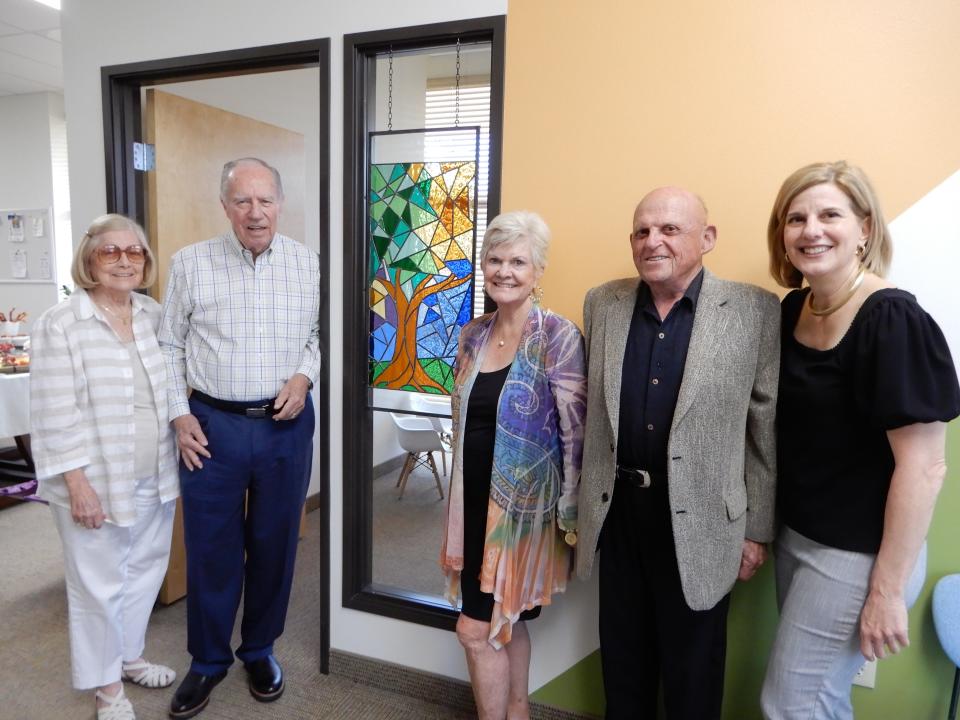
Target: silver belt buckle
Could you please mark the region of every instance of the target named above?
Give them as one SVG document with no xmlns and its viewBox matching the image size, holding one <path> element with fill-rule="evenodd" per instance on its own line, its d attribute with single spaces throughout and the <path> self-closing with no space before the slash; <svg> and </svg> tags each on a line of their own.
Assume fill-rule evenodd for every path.
<svg viewBox="0 0 960 720">
<path fill-rule="evenodd" d="M 266 417 L 266 407 L 254 407 L 250 408 L 247 408 L 244 413 L 246 417 L 251 418 L 261 419 Z"/>
<path fill-rule="evenodd" d="M 641 488 L 646 488 L 650 487 L 651 483 L 651 478 L 649 472 L 644 470 L 637 470 L 635 471 L 642 479 Z"/>
</svg>

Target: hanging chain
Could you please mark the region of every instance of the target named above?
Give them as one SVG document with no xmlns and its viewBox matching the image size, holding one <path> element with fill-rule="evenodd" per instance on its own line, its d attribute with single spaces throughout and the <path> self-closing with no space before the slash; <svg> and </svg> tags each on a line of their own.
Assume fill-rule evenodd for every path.
<svg viewBox="0 0 960 720">
<path fill-rule="evenodd" d="M 393 55 L 392 44 L 389 49 L 389 62 L 388 85 L 388 131 L 392 133 L 392 117 L 393 95 Z"/>
<path fill-rule="evenodd" d="M 455 87 L 455 127 L 459 127 L 460 86 L 461 76 L 461 44 L 458 36 L 456 44 L 456 64 Z"/>
</svg>

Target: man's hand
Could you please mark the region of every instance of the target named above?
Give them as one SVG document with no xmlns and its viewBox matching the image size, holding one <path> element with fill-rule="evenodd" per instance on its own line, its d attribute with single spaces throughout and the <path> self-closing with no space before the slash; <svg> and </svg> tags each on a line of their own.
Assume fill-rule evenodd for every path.
<svg viewBox="0 0 960 720">
<path fill-rule="evenodd" d="M 206 448 L 208 442 L 196 417 L 192 413 L 177 417 L 172 421 L 176 435 L 177 445 L 185 465 L 190 471 L 203 467 L 200 457 L 210 458 L 211 454 Z"/>
<path fill-rule="evenodd" d="M 273 417 L 273 421 L 282 421 L 294 419 L 301 413 L 304 407 L 309 386 L 309 379 L 303 374 L 295 373 L 285 384 L 277 396 L 274 407 L 278 411 Z"/>
<path fill-rule="evenodd" d="M 742 581 L 750 580 L 765 561 L 767 556 L 765 545 L 748 539 L 744 539 L 742 555 L 738 579 Z"/>
<path fill-rule="evenodd" d="M 69 493 L 71 516 L 76 524 L 88 529 L 99 529 L 103 524 L 105 517 L 99 497 L 94 489 L 90 486 L 83 469 L 75 469 L 64 473 L 65 482 Z"/>
<path fill-rule="evenodd" d="M 906 604 L 902 595 L 886 596 L 876 590 L 870 590 L 861 613 L 860 626 L 861 651 L 866 659 L 872 661 L 886 656 L 885 646 L 892 655 L 909 645 Z"/>
</svg>

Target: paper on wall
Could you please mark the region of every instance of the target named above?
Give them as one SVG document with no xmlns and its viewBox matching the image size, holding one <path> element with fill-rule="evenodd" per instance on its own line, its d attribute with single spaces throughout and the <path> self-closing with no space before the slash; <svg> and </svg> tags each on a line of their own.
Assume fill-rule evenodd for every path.
<svg viewBox="0 0 960 720">
<path fill-rule="evenodd" d="M 7 216 L 7 218 L 10 224 L 9 237 L 10 242 L 22 243 L 26 239 L 24 238 L 23 217 L 15 214 L 11 214 Z"/>
<path fill-rule="evenodd" d="M 52 269 L 49 251 L 43 250 L 41 253 L 39 260 L 39 279 L 52 279 Z"/>
<path fill-rule="evenodd" d="M 27 278 L 27 254 L 25 250 L 21 248 L 11 248 L 10 253 L 10 257 L 11 277 L 15 279 L 23 279 Z"/>
</svg>

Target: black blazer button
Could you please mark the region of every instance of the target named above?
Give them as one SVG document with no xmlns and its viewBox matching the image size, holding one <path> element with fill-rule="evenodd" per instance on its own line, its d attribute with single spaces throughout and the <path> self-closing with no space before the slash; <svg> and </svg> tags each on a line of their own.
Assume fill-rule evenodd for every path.
<svg viewBox="0 0 960 720">
<path fill-rule="evenodd" d="M 609 499 L 608 493 L 604 492 L 601 497 L 602 502 L 606 503 Z"/>
</svg>

